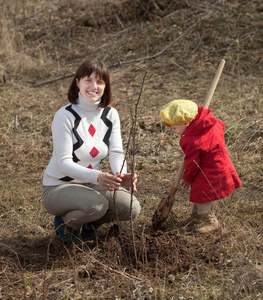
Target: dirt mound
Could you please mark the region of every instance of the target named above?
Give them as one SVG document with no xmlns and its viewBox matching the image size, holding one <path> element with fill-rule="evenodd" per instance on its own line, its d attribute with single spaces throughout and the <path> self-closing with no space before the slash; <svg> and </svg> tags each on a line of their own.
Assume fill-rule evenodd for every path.
<svg viewBox="0 0 263 300">
<path fill-rule="evenodd" d="M 144 233 L 140 234 L 136 234 L 133 239 L 131 232 L 127 231 L 119 233 L 116 227 L 114 233 L 110 233 L 103 239 L 101 241 L 100 245 L 101 253 L 107 253 L 108 261 L 112 263 L 112 266 L 119 266 L 124 267 L 131 266 L 147 274 L 151 277 L 162 277 L 168 274 L 176 274 L 179 272 L 185 272 L 195 265 L 197 260 L 202 260 L 205 265 L 211 263 L 215 264 L 219 263 L 219 254 L 215 245 L 210 246 L 211 240 L 206 246 L 202 247 L 199 242 L 197 243 L 188 241 L 186 237 L 177 230 L 165 232 L 159 231 L 149 234 Z"/>
<path fill-rule="evenodd" d="M 161 230 L 151 233 L 136 233 L 132 235 L 130 230 L 124 229 L 119 230 L 118 225 L 113 225 L 107 232 L 100 237 L 97 241 L 91 240 L 84 243 L 74 245 L 63 245 L 55 235 L 31 239 L 25 236 L 18 241 L 12 248 L 4 244 L 0 249 L 0 254 L 2 257 L 6 256 L 13 257 L 14 261 L 20 264 L 20 268 L 30 268 L 31 270 L 38 271 L 44 268 L 51 269 L 54 261 L 58 259 L 63 263 L 63 256 L 67 262 L 67 251 L 71 252 L 74 248 L 79 252 L 91 253 L 98 252 L 95 260 L 100 262 L 100 264 L 92 263 L 89 269 L 88 275 L 83 270 L 79 271 L 78 277 L 83 277 L 99 275 L 102 273 L 102 265 L 106 265 L 113 269 L 135 269 L 152 278 L 157 277 L 161 278 L 167 274 L 175 274 L 187 272 L 190 268 L 194 268 L 198 261 L 208 265 L 211 263 L 215 266 L 220 264 L 220 252 L 218 252 L 217 241 L 212 241 L 208 238 L 203 245 L 198 241 L 194 242 L 192 238 L 188 240 L 186 235 L 181 233 L 178 229 L 165 232 Z M 16 248 L 16 252 L 11 249 Z"/>
</svg>

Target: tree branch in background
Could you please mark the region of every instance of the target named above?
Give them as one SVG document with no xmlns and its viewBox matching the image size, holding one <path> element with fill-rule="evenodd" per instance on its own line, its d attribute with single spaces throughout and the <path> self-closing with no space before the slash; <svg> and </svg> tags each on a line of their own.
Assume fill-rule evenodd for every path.
<svg viewBox="0 0 263 300">
<path fill-rule="evenodd" d="M 168 45 L 160 51 L 152 55 L 135 59 L 131 60 L 125 60 L 119 57 L 118 56 L 119 61 L 116 63 L 112 64 L 108 66 L 109 68 L 114 67 L 125 64 L 131 64 L 142 61 L 151 59 L 155 59 L 157 57 L 161 55 L 164 55 L 166 51 L 170 48 L 180 39 L 187 34 L 195 27 L 205 19 L 211 15 L 213 13 L 210 11 L 205 15 L 198 21 L 192 25 L 190 27 L 177 37 Z M 38 83 L 33 84 L 33 87 L 38 87 L 47 84 L 52 83 L 56 81 L 65 79 L 71 77 L 72 77 L 76 74 L 74 73 L 70 73 L 72 74 L 64 75 L 45 81 Z M 114 56 L 113 54 L 99 46 L 98 45 L 98 49 L 100 49 Z M 137 66 L 135 67 L 143 69 L 142 67 Z M 90 44 L 94 44 L 92 43 L 90 42 Z"/>
</svg>

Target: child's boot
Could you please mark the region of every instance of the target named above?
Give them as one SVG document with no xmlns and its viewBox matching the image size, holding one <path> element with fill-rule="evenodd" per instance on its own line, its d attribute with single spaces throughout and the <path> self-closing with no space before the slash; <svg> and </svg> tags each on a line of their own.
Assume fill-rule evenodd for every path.
<svg viewBox="0 0 263 300">
<path fill-rule="evenodd" d="M 218 229 L 220 226 L 219 222 L 216 217 L 214 213 L 211 210 L 209 213 L 201 214 L 198 215 L 198 222 L 196 230 L 197 233 L 208 233 Z"/>
<path fill-rule="evenodd" d="M 196 204 L 193 204 L 193 207 L 191 215 L 187 218 L 180 222 L 180 226 L 185 226 L 192 225 L 196 223 L 198 218 L 197 209 L 197 208 Z"/>
</svg>

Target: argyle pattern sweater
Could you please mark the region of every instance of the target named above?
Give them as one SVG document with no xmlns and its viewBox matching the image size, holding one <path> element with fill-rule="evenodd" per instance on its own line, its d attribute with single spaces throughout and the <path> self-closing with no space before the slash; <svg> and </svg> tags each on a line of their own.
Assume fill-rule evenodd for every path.
<svg viewBox="0 0 263 300">
<path fill-rule="evenodd" d="M 100 169 L 100 162 L 108 156 L 113 175 L 120 171 L 125 157 L 122 144 L 119 115 L 116 109 L 112 107 L 101 108 L 98 106 L 100 102 L 92 103 L 87 102 L 79 93 L 78 104 L 69 104 L 62 107 L 56 112 L 52 123 L 53 153 L 50 161 L 44 173 L 43 180 L 43 185 L 48 186 L 60 185 L 67 183 L 89 183 L 98 184 L 97 180 Z M 122 173 L 127 173 L 127 168 L 125 163 Z"/>
</svg>

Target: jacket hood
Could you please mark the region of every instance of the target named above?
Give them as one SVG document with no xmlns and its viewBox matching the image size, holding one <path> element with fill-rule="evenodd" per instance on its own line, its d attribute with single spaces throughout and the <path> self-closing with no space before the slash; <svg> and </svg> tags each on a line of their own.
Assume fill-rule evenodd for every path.
<svg viewBox="0 0 263 300">
<path fill-rule="evenodd" d="M 213 115 L 211 110 L 209 109 L 204 108 L 203 106 L 199 106 L 198 109 L 198 113 L 197 115 L 192 121 L 185 131 L 184 135 L 186 136 L 193 135 L 197 135 L 197 132 L 201 134 L 199 135 L 202 135 L 206 133 L 217 123 L 218 119 L 214 116 Z"/>
</svg>

